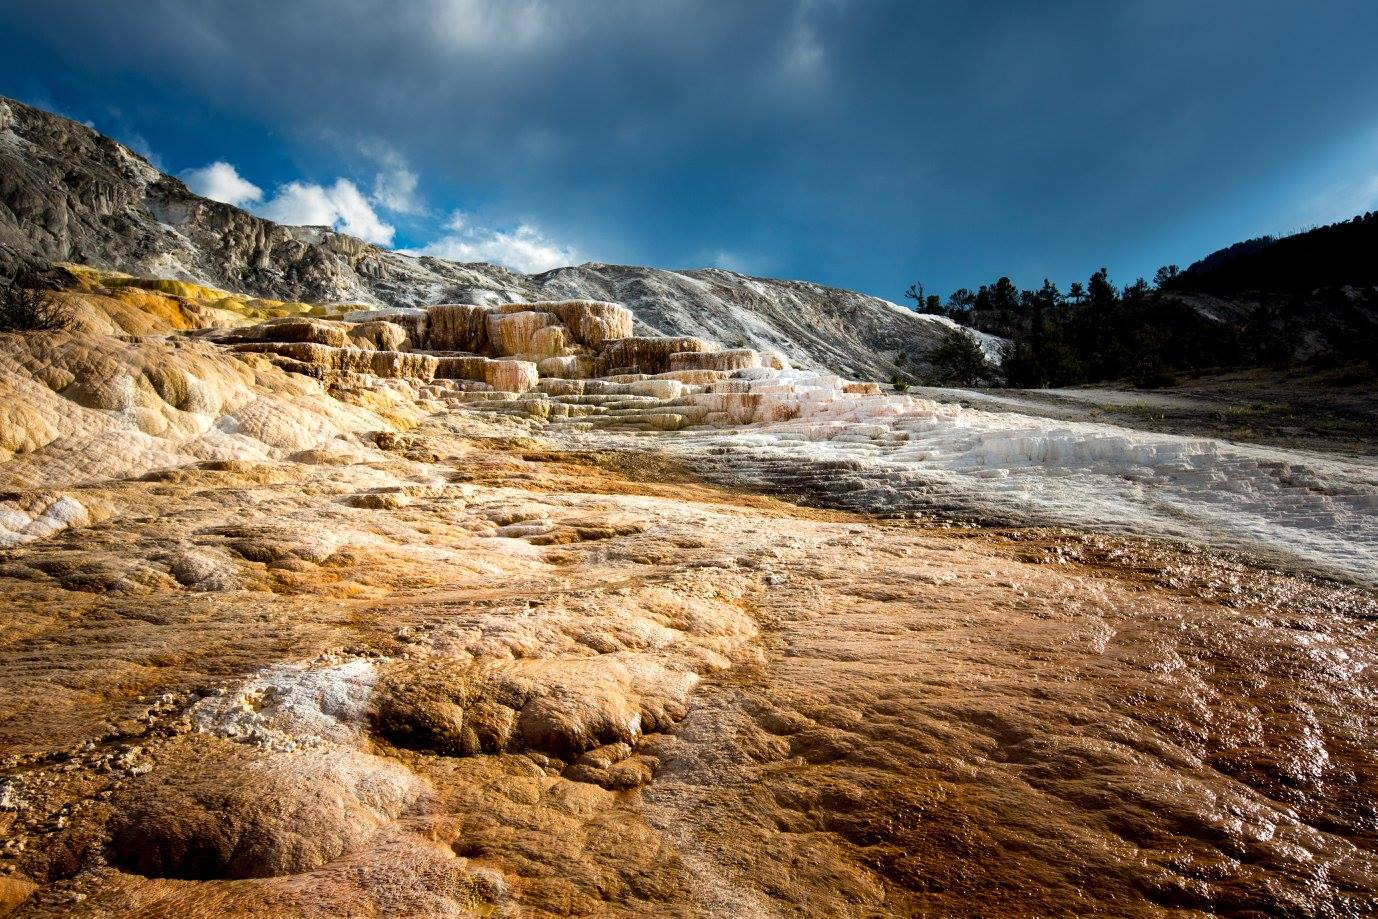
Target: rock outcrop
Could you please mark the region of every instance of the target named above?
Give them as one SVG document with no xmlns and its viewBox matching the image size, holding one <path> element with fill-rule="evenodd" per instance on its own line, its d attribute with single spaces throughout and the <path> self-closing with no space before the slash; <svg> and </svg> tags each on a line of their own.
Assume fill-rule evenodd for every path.
<svg viewBox="0 0 1378 919">
<path fill-rule="evenodd" d="M 647 336 L 618 303 L 563 301 L 372 310 L 246 298 L 195 284 L 67 268 L 55 278 L 72 330 L 0 335 L 0 915 L 32 917 L 189 916 L 837 916 L 1157 913 L 1362 915 L 1377 875 L 1368 787 L 1377 773 L 1374 628 L 1378 603 L 1371 591 L 1258 568 L 1210 552 L 1078 531 L 976 527 L 919 517 L 969 488 L 990 508 L 1075 507 L 1078 527 L 1159 519 L 1215 531 L 1275 532 L 1375 581 L 1372 467 L 973 410 L 914 398 L 699 336 Z"/>
<path fill-rule="evenodd" d="M 403 307 L 440 303 L 489 305 L 519 302 L 584 300 L 625 304 L 636 318 L 633 329 L 624 316 L 585 311 L 560 318 L 573 342 L 595 350 L 608 341 L 636 336 L 692 336 L 764 352 L 780 351 L 796 366 L 871 379 L 910 378 L 947 329 L 940 318 L 919 315 L 878 298 L 810 283 L 753 278 L 718 269 L 679 271 L 591 263 L 527 276 L 482 263 L 462 264 L 383 249 L 324 227 L 284 227 L 231 206 L 202 198 L 122 145 L 77 123 L 0 97 L 0 271 L 12 260 L 64 261 L 199 284 L 270 300 Z M 463 309 L 446 316 L 432 315 L 435 350 L 483 351 L 492 316 L 470 327 Z M 497 319 L 500 347 L 527 358 L 542 358 L 562 345 L 530 324 L 544 319 Z M 896 366 L 900 351 L 909 359 Z"/>
<path fill-rule="evenodd" d="M 581 430 L 610 427 L 646 430 L 675 430 L 702 425 L 738 425 L 794 419 L 845 400 L 857 411 L 883 411 L 886 398 L 877 384 L 849 382 L 832 374 L 793 369 L 780 357 L 742 348 L 726 349 L 697 337 L 614 337 L 635 327 L 630 311 L 616 304 L 588 300 L 487 306 L 443 304 L 416 310 L 355 312 L 338 319 L 283 317 L 227 332 L 213 332 L 210 336 L 236 351 L 261 354 L 281 368 L 332 383 L 369 384 L 378 378 L 427 384 L 426 395 L 453 406 L 467 405 L 482 412 L 523 415 Z"/>
</svg>

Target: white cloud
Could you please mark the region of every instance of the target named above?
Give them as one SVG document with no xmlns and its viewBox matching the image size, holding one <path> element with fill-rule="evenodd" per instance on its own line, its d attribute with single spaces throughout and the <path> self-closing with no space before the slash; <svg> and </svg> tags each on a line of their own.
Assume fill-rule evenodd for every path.
<svg viewBox="0 0 1378 919">
<path fill-rule="evenodd" d="M 825 63 L 825 52 L 812 26 L 802 20 L 795 23 L 783 46 L 781 61 L 782 72 L 788 77 L 806 79 L 816 76 Z"/>
<path fill-rule="evenodd" d="M 410 169 L 404 156 L 395 148 L 384 142 L 364 142 L 360 146 L 363 153 L 379 165 L 380 170 L 375 176 L 370 199 L 372 203 L 395 213 L 417 215 L 425 213 L 426 208 L 418 193 L 419 176 Z"/>
<path fill-rule="evenodd" d="M 375 178 L 371 199 L 376 204 L 393 212 L 407 214 L 420 214 L 425 209 L 416 193 L 419 182 L 417 174 L 404 168 L 398 168 L 389 171 L 379 172 Z"/>
<path fill-rule="evenodd" d="M 281 223 L 293 225 L 324 225 L 374 244 L 390 246 L 396 229 L 380 219 L 366 198 L 351 181 L 341 178 L 329 187 L 311 183 L 291 182 L 279 188 L 274 197 L 256 211 L 263 216 Z"/>
<path fill-rule="evenodd" d="M 445 42 L 464 51 L 492 51 L 496 49 L 530 48 L 546 42 L 558 33 L 556 10 L 551 5 L 533 0 L 432 0 L 428 10 L 422 4 L 429 33 L 440 38 Z"/>
<path fill-rule="evenodd" d="M 263 195 L 262 189 L 240 176 L 234 166 L 225 161 L 216 161 L 204 167 L 185 172 L 182 177 L 189 188 L 198 195 L 213 200 L 237 206 L 244 206 L 252 202 L 262 201 Z"/>
<path fill-rule="evenodd" d="M 265 201 L 262 189 L 241 176 L 233 165 L 224 161 L 216 161 L 204 167 L 183 173 L 183 178 L 190 189 L 203 197 L 242 207 L 251 207 L 260 216 L 289 225 L 325 225 L 375 244 L 387 246 L 392 244 L 395 228 L 380 219 L 367 199 L 351 181 L 341 178 L 329 186 L 297 181 L 280 186 L 272 198 Z M 395 205 L 414 201 L 416 176 L 408 172 L 403 180 L 394 179 L 383 183 Z"/>
<path fill-rule="evenodd" d="M 820 30 L 826 35 L 826 24 L 819 22 L 823 14 L 835 14 L 845 6 L 844 0 L 797 0 L 789 30 L 784 37 L 780 53 L 780 74 L 789 81 L 813 80 L 822 76 L 828 65 L 828 54 L 820 35 Z"/>
<path fill-rule="evenodd" d="M 575 249 L 553 242 L 534 226 L 523 223 L 510 232 L 472 226 L 464 212 L 455 212 L 445 226 L 450 233 L 417 250 L 407 250 L 407 254 L 433 256 L 463 262 L 490 262 L 524 273 L 536 273 L 559 267 L 576 264 L 581 260 Z"/>
</svg>

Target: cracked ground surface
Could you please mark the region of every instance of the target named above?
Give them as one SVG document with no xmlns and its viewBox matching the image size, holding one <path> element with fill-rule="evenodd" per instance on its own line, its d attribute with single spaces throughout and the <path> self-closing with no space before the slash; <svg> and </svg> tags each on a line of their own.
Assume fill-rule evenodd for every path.
<svg viewBox="0 0 1378 919">
<path fill-rule="evenodd" d="M 1372 595 L 1194 550 L 1058 530 L 976 528 L 821 509 L 704 480 L 693 464 L 639 451 L 570 449 L 521 421 L 458 412 L 434 412 L 413 429 L 352 448 L 199 464 L 65 489 L 92 519 L 7 551 L 0 564 L 5 626 L 0 652 L 0 910 L 20 916 L 347 916 L 586 915 L 779 916 L 1272 914 L 1349 915 L 1373 909 L 1378 826 Z"/>
</svg>

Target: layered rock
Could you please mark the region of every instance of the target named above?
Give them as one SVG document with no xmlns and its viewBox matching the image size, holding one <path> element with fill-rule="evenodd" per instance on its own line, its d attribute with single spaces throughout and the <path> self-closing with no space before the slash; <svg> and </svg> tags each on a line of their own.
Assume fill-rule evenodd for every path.
<svg viewBox="0 0 1378 919">
<path fill-rule="evenodd" d="M 634 315 L 627 308 L 614 303 L 582 299 L 550 303 L 549 307 L 569 329 L 575 341 L 579 344 L 589 348 L 596 349 L 613 340 L 633 337 Z"/>
<path fill-rule="evenodd" d="M 557 317 L 551 313 L 524 310 L 517 312 L 492 312 L 487 317 L 488 336 L 496 355 L 509 356 L 531 354 L 540 351 L 542 357 L 560 356 L 567 344 L 562 333 L 552 331 L 560 325 Z M 539 344 L 534 340 L 539 336 Z"/>
<path fill-rule="evenodd" d="M 350 313 L 337 320 L 303 317 L 280 318 L 215 336 L 238 351 L 266 354 L 283 368 L 331 381 L 351 377 L 406 379 L 433 384 L 428 393 L 443 402 L 487 412 L 524 415 L 548 423 L 586 428 L 620 427 L 649 430 L 677 430 L 698 425 L 738 425 L 779 422 L 807 416 L 843 400 L 884 402 L 888 398 L 877 383 L 847 381 L 834 375 L 792 370 L 784 356 L 742 348 L 725 349 L 703 338 L 626 336 L 633 325 L 632 313 L 618 304 L 578 300 L 494 305 L 443 304 L 409 310 Z"/>
<path fill-rule="evenodd" d="M 288 342 L 257 346 L 281 349 L 281 355 L 236 353 L 199 340 L 149 338 L 130 340 L 88 333 L 0 334 L 0 460 L 4 488 L 48 489 L 98 478 L 123 478 L 200 461 L 258 460 L 334 445 L 341 449 L 356 432 L 379 429 L 387 417 L 408 424 L 419 415 L 410 386 L 404 379 L 383 380 L 354 394 L 328 393 L 318 382 L 281 369 L 309 370 L 335 366 L 363 373 L 400 376 L 415 372 L 413 368 L 380 367 L 373 362 L 400 359 L 436 363 L 436 357 L 333 347 L 309 342 Z M 0 512 L 0 543 L 18 544 L 98 511 L 44 490 L 24 504 Z"/>
<path fill-rule="evenodd" d="M 689 353 L 717 351 L 720 347 L 699 337 L 675 337 L 648 338 L 636 337 L 620 339 L 609 342 L 599 355 L 599 366 L 603 373 L 611 375 L 621 372 L 661 373 L 674 369 L 671 365 L 672 356 Z"/>
<path fill-rule="evenodd" d="M 514 393 L 523 393 L 536 387 L 538 376 L 535 365 L 529 362 L 513 360 L 496 360 L 480 356 L 461 355 L 457 356 L 442 356 L 435 358 L 438 364 L 435 376 L 440 379 L 473 381 L 485 384 L 493 390 Z"/>
<path fill-rule="evenodd" d="M 482 307 L 469 304 L 443 304 L 427 308 L 420 318 L 418 338 L 428 349 L 481 353 L 489 344 L 487 321 L 490 311 Z"/>
<path fill-rule="evenodd" d="M 599 264 L 562 268 L 529 277 L 486 264 L 461 264 L 382 249 L 324 227 L 285 227 L 222 203 L 201 198 L 127 148 L 75 122 L 0 97 L 0 272 L 13 260 L 69 261 L 164 278 L 163 284 L 207 286 L 280 301 L 410 307 L 419 302 L 490 304 L 551 301 L 574 346 L 596 351 L 610 341 L 655 334 L 690 336 L 787 354 L 792 364 L 881 379 L 916 374 L 950 327 L 940 317 L 922 316 L 879 298 L 803 282 L 753 278 L 718 269 L 679 271 Z M 411 330 L 413 347 L 485 353 L 486 314 L 456 310 L 447 315 L 418 313 L 394 321 Z M 417 322 L 437 322 L 433 341 L 423 345 Z M 607 306 L 612 303 L 626 303 L 633 315 Z"/>
<path fill-rule="evenodd" d="M 732 371 L 762 366 L 762 357 L 758 352 L 748 349 L 730 349 L 716 352 L 688 351 L 671 354 L 668 360 L 669 370 L 676 371 L 708 370 L 721 371 Z"/>
<path fill-rule="evenodd" d="M 391 351 L 379 351 L 349 347 L 335 347 L 309 342 L 284 342 L 268 341 L 234 345 L 234 351 L 261 353 L 284 359 L 278 363 L 286 369 L 314 376 L 326 374 L 368 374 L 379 377 L 429 380 L 435 376 L 439 359 L 432 355 Z"/>
</svg>

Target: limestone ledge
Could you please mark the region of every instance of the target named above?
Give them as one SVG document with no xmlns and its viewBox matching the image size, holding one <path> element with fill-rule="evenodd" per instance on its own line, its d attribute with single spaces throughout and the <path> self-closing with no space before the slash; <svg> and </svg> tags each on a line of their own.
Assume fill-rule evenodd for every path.
<svg viewBox="0 0 1378 919">
<path fill-rule="evenodd" d="M 719 344 L 696 337 L 633 337 L 633 314 L 623 306 L 596 300 L 497 305 L 441 304 L 420 308 L 354 312 L 339 319 L 299 316 L 272 319 L 246 329 L 212 333 L 211 338 L 236 351 L 264 354 L 284 369 L 328 381 L 398 379 L 423 382 L 427 395 L 442 402 L 592 427 L 608 426 L 668 430 L 703 424 L 741 424 L 792 419 L 843 397 L 881 396 L 877 383 L 852 383 L 829 374 L 793 370 L 783 355 L 742 348 L 723 349 Z"/>
</svg>

